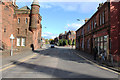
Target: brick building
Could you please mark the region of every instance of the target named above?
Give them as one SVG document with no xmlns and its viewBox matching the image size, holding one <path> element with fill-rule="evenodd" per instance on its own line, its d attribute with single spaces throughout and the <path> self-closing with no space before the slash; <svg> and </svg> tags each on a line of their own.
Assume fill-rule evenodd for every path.
<svg viewBox="0 0 120 80">
<path fill-rule="evenodd" d="M 2 42 L 2 43 L 1 47 L 5 49 L 10 49 L 11 47 L 11 42 L 10 38 L 11 34 L 13 34 L 15 38 L 13 42 L 13 48 L 16 49 L 20 49 L 20 50 L 24 48 L 30 48 L 32 44 L 34 45 L 34 49 L 40 48 L 41 44 L 41 35 L 42 27 L 41 22 L 42 18 L 39 13 L 39 10 L 40 6 L 38 0 L 34 0 L 31 6 L 31 10 L 28 6 L 21 7 L 23 8 L 18 8 L 17 4 L 16 6 L 16 1 L 14 0 L 14 2 L 12 2 L 11 0 L 8 2 L 0 2 L 0 6 L 2 7 L 2 14 L 1 12 L 2 16 L 2 39 L 1 37 L 0 42 Z"/>
<path fill-rule="evenodd" d="M 76 39 L 76 32 L 74 31 L 70 31 L 69 29 L 68 33 L 66 30 L 64 34 L 61 33 L 59 36 L 59 39 L 63 39 L 70 40 L 72 41 Z"/>
<path fill-rule="evenodd" d="M 70 41 L 76 40 L 76 32 L 74 31 L 68 31 L 66 37 L 67 40 L 72 40 Z"/>
<path fill-rule="evenodd" d="M 76 49 L 78 49 L 89 53 L 93 53 L 93 49 L 96 45 L 98 48 L 98 52 L 102 49 L 104 49 L 106 51 L 107 55 L 112 54 L 115 60 L 116 59 L 117 61 L 120 60 L 120 1 L 118 2 L 106 2 L 103 4 L 99 4 L 98 10 L 96 11 L 88 21 L 85 20 L 86 23 L 80 28 L 76 31 Z"/>
</svg>

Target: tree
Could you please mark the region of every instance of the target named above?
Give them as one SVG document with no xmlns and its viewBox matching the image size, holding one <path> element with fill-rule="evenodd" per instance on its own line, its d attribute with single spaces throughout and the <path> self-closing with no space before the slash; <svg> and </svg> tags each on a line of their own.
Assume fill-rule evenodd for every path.
<svg viewBox="0 0 120 80">
<path fill-rule="evenodd" d="M 70 39 L 68 42 L 69 45 L 72 45 L 72 41 Z"/>
<path fill-rule="evenodd" d="M 48 39 L 45 39 L 45 44 L 48 44 Z"/>
<path fill-rule="evenodd" d="M 65 44 L 68 45 L 68 40 L 65 40 Z"/>
<path fill-rule="evenodd" d="M 62 46 L 62 40 L 60 38 L 59 42 L 59 46 Z"/>
</svg>

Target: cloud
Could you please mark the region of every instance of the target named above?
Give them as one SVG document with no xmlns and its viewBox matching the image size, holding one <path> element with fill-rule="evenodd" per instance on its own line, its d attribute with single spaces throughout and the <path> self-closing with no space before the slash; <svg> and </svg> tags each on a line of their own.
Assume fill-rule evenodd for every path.
<svg viewBox="0 0 120 80">
<path fill-rule="evenodd" d="M 40 7 L 43 8 L 52 8 L 52 6 L 47 4 L 41 4 Z"/>
<path fill-rule="evenodd" d="M 43 32 L 42 34 L 42 38 L 43 37 L 47 39 L 53 39 L 59 35 L 57 34 L 56 34 L 49 32 Z"/>
<path fill-rule="evenodd" d="M 75 23 L 67 24 L 64 28 L 67 30 L 71 30 L 75 31 L 81 27 L 84 23 L 84 20 L 79 21 L 81 22 Z"/>
</svg>

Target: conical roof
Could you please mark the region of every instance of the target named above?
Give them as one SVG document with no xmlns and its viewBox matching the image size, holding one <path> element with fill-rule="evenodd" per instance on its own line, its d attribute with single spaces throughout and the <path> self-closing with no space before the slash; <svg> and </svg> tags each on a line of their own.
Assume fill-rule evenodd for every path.
<svg viewBox="0 0 120 80">
<path fill-rule="evenodd" d="M 39 5 L 39 0 L 33 0 L 33 1 L 32 5 L 33 4 Z"/>
</svg>

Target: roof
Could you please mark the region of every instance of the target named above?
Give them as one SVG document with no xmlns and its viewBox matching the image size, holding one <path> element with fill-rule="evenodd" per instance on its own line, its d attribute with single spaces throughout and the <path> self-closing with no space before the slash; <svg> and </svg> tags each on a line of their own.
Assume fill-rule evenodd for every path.
<svg viewBox="0 0 120 80">
<path fill-rule="evenodd" d="M 31 9 L 27 6 L 25 6 L 19 9 L 20 10 L 29 10 Z"/>
</svg>

